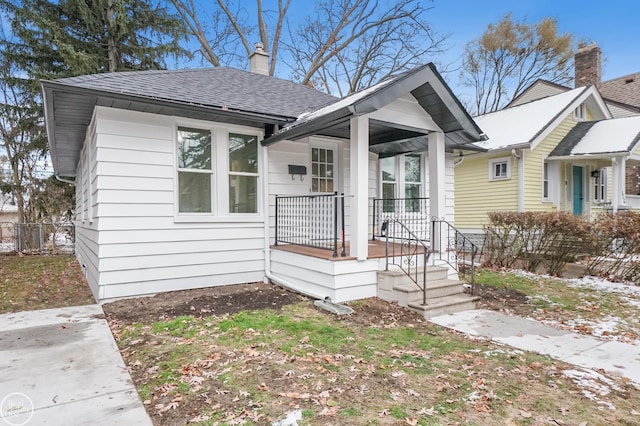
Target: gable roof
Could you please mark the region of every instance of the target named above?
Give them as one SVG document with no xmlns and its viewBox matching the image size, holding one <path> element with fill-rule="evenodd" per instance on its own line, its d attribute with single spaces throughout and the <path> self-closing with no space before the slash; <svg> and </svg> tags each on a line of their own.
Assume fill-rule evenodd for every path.
<svg viewBox="0 0 640 426">
<path fill-rule="evenodd" d="M 489 140 L 476 144 L 484 148 L 490 149 L 500 149 L 531 144 L 551 126 L 553 122 L 567 114 L 574 109 L 578 99 L 584 98 L 587 93 L 596 93 L 594 89 L 589 87 L 582 87 L 569 91 L 505 109 L 475 117 L 475 122 L 489 134 Z"/>
<path fill-rule="evenodd" d="M 446 84 L 432 63 L 430 63 L 389 78 L 369 88 L 346 97 L 334 103 L 305 114 L 300 115 L 296 121 L 287 125 L 278 133 L 262 141 L 264 145 L 269 145 L 285 139 L 294 140 L 315 134 L 349 138 L 349 121 L 352 117 L 373 112 L 403 96 L 411 94 L 418 103 L 444 133 L 449 147 L 461 146 L 486 139 L 484 134 Z M 393 128 L 393 123 L 380 124 L 374 121 L 370 127 L 370 139 L 377 139 L 376 134 L 384 134 L 387 139 L 386 143 L 387 147 L 397 141 L 404 143 L 416 143 L 417 139 L 425 138 L 424 133 L 411 129 Z M 387 156 L 408 151 L 397 145 L 394 149 L 384 151 Z M 417 141 L 418 145 L 423 146 L 425 141 Z"/>
<path fill-rule="evenodd" d="M 250 72 L 229 68 L 209 68 L 180 70 L 127 72 L 96 74 L 42 82 L 46 125 L 53 166 L 57 175 L 74 176 L 80 152 L 95 106 L 105 106 L 138 111 L 259 127 L 269 124 L 283 124 L 293 121 L 303 112 L 334 102 L 337 98 L 293 82 Z"/>
<path fill-rule="evenodd" d="M 640 116 L 629 117 L 589 122 L 582 122 L 577 124 L 562 140 L 554 150 L 550 153 L 549 157 L 559 157 L 589 155 L 589 156 L 605 154 L 609 156 L 616 153 L 626 154 L 632 151 L 640 139 Z"/>
<path fill-rule="evenodd" d="M 640 114 L 640 104 L 636 103 L 635 105 L 627 102 L 636 102 L 630 98 L 640 99 L 640 73 L 616 79 L 610 80 L 601 84 L 607 86 L 603 91 L 601 86 L 598 91 L 612 114 L 616 118 Z M 519 105 L 540 99 L 560 93 L 572 90 L 569 86 L 565 86 L 542 79 L 538 79 L 528 87 L 519 95 L 512 100 L 505 108 Z M 613 89 L 613 86 L 618 86 L 631 78 L 635 79 L 632 84 L 626 88 L 631 88 L 629 95 L 625 93 L 624 89 L 617 88 Z M 620 90 L 622 97 L 615 92 Z M 627 85 L 631 83 L 623 83 Z"/>
<path fill-rule="evenodd" d="M 543 79 L 538 79 L 530 85 L 522 92 L 508 103 L 505 107 L 506 108 L 519 105 L 550 96 L 571 90 L 569 87 Z"/>
<path fill-rule="evenodd" d="M 640 110 L 640 72 L 628 75 L 602 82 L 599 86 L 599 89 L 603 97 L 614 101 L 634 107 Z"/>
</svg>

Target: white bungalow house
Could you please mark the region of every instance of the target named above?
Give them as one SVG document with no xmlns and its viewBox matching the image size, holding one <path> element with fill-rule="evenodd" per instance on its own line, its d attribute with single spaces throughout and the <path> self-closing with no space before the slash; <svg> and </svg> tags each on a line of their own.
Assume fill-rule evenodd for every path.
<svg viewBox="0 0 640 426">
<path fill-rule="evenodd" d="M 168 291 L 269 280 L 316 297 L 339 302 L 378 295 L 377 274 L 382 262 L 369 251 L 380 248 L 370 241 L 377 230 L 372 209 L 374 198 L 399 199 L 379 211 L 404 210 L 430 217 L 453 219 L 453 150 L 483 139 L 482 133 L 430 63 L 391 78 L 373 87 L 340 100 L 295 83 L 258 73 L 266 56 L 258 52 L 252 56 L 252 72 L 223 68 L 188 70 L 110 73 L 42 82 L 49 145 L 56 176 L 75 179 L 77 199 L 76 214 L 77 256 L 97 301 Z M 429 200 L 420 206 L 404 198 Z"/>
</svg>

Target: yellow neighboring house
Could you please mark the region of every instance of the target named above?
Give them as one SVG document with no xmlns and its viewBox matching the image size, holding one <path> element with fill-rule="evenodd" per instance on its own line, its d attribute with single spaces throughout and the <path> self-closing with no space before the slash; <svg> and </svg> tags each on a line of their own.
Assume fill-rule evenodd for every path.
<svg viewBox="0 0 640 426">
<path fill-rule="evenodd" d="M 481 233 L 490 211 L 566 211 L 592 219 L 598 212 L 640 207 L 640 199 L 625 195 L 625 165 L 630 162 L 640 163 L 640 151 L 637 146 L 640 132 L 640 116 L 614 119 L 595 86 L 577 88 L 473 118 L 489 139 L 475 144 L 488 151 L 457 157 L 455 169 L 455 226 L 462 231 L 474 234 Z"/>
</svg>

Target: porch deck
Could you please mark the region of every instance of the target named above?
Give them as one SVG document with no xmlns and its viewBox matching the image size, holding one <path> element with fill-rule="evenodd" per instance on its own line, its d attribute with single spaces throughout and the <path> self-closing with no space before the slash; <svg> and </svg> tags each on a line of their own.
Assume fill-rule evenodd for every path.
<svg viewBox="0 0 640 426">
<path fill-rule="evenodd" d="M 286 244 L 272 245 L 270 249 L 285 251 L 317 258 L 322 259 L 335 261 L 354 260 L 355 257 L 348 256 L 349 251 L 349 242 L 346 242 L 345 249 L 347 256 L 343 257 L 339 255 L 337 257 L 333 257 L 333 252 L 329 250 L 293 244 Z M 386 257 L 385 241 L 376 240 L 372 241 L 368 241 L 368 259 L 378 259 Z M 401 244 L 397 243 L 389 243 L 389 250 L 391 254 L 394 250 L 398 254 L 401 250 Z M 341 247 L 338 248 L 338 253 L 341 253 Z"/>
</svg>

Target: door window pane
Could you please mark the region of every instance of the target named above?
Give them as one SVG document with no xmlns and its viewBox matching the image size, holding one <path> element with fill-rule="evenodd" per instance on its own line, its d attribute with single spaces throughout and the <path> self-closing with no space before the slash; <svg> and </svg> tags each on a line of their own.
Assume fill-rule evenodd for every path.
<svg viewBox="0 0 640 426">
<path fill-rule="evenodd" d="M 211 174 L 205 173 L 178 172 L 179 200 L 179 212 L 185 212 L 198 213 L 211 212 Z"/>
</svg>

